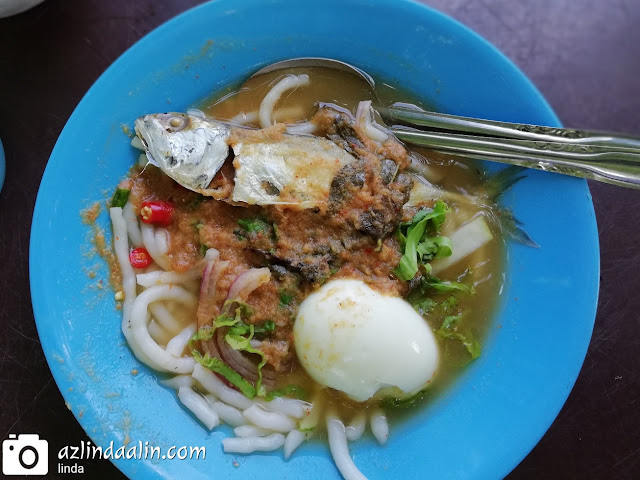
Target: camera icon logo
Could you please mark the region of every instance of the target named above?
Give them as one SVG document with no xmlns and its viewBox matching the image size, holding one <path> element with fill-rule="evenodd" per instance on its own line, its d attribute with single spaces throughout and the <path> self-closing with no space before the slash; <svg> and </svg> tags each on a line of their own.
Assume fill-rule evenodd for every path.
<svg viewBox="0 0 640 480">
<path fill-rule="evenodd" d="M 21 434 L 16 437 L 16 434 L 9 434 L 9 438 L 3 441 L 2 450 L 2 470 L 4 475 L 21 475 L 25 476 L 38 475 L 46 475 L 48 472 L 48 443 L 45 439 L 40 439 L 38 434 Z"/>
</svg>

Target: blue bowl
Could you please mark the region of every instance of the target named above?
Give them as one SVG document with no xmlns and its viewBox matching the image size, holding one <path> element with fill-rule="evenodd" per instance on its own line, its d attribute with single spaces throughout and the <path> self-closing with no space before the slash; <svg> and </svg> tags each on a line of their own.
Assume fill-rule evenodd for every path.
<svg viewBox="0 0 640 480">
<path fill-rule="evenodd" d="M 78 213 L 91 203 L 104 200 L 136 159 L 121 128 L 143 113 L 185 109 L 205 95 L 237 81 L 264 65 L 287 57 L 318 56 L 342 59 L 414 92 L 438 110 L 463 115 L 558 126 L 558 118 L 526 77 L 495 48 L 460 24 L 429 8 L 408 1 L 326 0 L 300 3 L 292 0 L 220 0 L 192 9 L 153 31 L 124 54 L 95 83 L 73 113 L 56 144 L 42 180 L 33 219 L 30 260 L 32 301 L 41 342 L 57 385 L 82 426 L 95 443 L 102 446 L 143 443 L 164 447 L 188 445 L 207 447 L 206 460 L 117 460 L 113 461 L 128 477 L 144 479 L 165 478 L 340 478 L 325 445 L 317 441 L 304 445 L 285 463 L 281 453 L 241 456 L 223 455 L 220 440 L 230 432 L 226 427 L 208 434 L 178 403 L 173 392 L 158 385 L 155 374 L 139 364 L 125 344 L 112 292 L 96 283 L 99 278 L 106 279 L 106 270 L 98 258 L 88 258 L 90 232 Z M 381 448 L 368 438 L 352 445 L 353 459 L 368 478 L 501 478 L 514 468 L 541 438 L 565 402 L 581 367 L 592 332 L 598 294 L 599 252 L 594 212 L 586 181 L 533 171 L 504 198 L 542 248 L 533 249 L 509 243 L 506 284 L 494 326 L 486 339 L 483 353 L 444 394 L 415 414 L 411 421 L 392 427 L 388 444 Z M 109 233 L 106 214 L 97 223 Z M 84 274 L 89 270 L 98 273 L 93 280 Z"/>
</svg>

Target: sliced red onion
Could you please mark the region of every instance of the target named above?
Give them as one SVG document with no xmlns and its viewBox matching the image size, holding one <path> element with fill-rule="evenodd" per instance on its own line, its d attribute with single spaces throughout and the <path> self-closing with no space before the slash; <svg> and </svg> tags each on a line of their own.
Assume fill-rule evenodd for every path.
<svg viewBox="0 0 640 480">
<path fill-rule="evenodd" d="M 245 271 L 238 275 L 231 285 L 227 296 L 227 300 L 246 300 L 250 293 L 263 284 L 267 283 L 271 277 L 270 269 L 266 268 L 253 269 L 253 268 Z"/>
<path fill-rule="evenodd" d="M 200 328 L 210 324 L 212 319 L 216 316 L 215 301 L 215 292 L 218 280 L 224 271 L 229 265 L 229 261 L 220 261 L 212 260 L 207 263 L 203 271 L 197 314 L 198 325 Z"/>
<path fill-rule="evenodd" d="M 256 382 L 258 379 L 258 369 L 257 365 L 241 352 L 232 348 L 224 338 L 229 328 L 221 328 L 216 331 L 215 340 L 221 358 L 233 369 L 249 381 Z M 262 367 L 262 383 L 267 387 L 271 388 L 275 386 L 275 372 L 268 368 Z"/>
</svg>

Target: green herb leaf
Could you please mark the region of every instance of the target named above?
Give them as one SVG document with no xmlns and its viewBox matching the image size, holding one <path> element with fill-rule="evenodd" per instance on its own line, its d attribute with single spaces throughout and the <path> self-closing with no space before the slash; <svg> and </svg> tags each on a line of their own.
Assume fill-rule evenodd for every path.
<svg viewBox="0 0 640 480">
<path fill-rule="evenodd" d="M 289 305 L 293 299 L 294 296 L 293 293 L 287 291 L 283 289 L 279 290 L 280 301 L 279 303 L 280 307 L 285 307 Z"/>
<path fill-rule="evenodd" d="M 204 201 L 205 197 L 204 196 L 199 194 L 195 194 L 192 198 L 187 205 L 189 209 L 194 210 L 196 210 L 200 204 Z"/>
<path fill-rule="evenodd" d="M 414 225 L 425 219 L 429 219 L 433 220 L 434 229 L 434 233 L 437 233 L 444 222 L 446 218 L 446 214 L 450 212 L 450 210 L 446 203 L 442 201 L 437 201 L 433 208 L 425 208 L 418 211 L 410 221 L 401 223 L 401 227 L 405 227 Z"/>
<path fill-rule="evenodd" d="M 113 196 L 111 202 L 111 207 L 118 207 L 123 208 L 126 204 L 128 200 L 130 193 L 130 189 L 116 188 Z"/>
<path fill-rule="evenodd" d="M 426 235 L 428 227 L 433 234 L 437 234 L 449 211 L 447 206 L 443 201 L 438 201 L 433 209 L 423 209 L 417 212 L 411 221 L 401 224 L 397 236 L 404 245 L 404 251 L 398 266 L 394 270 L 394 274 L 403 281 L 412 280 L 418 271 L 418 260 L 422 263 L 437 256 L 447 256 L 451 254 L 451 242 L 445 237 L 438 237 L 430 238 Z M 406 227 L 406 235 L 402 231 Z"/>
<path fill-rule="evenodd" d="M 473 336 L 470 332 L 463 332 L 460 327 L 462 315 L 458 315 L 446 316 L 441 327 L 435 333 L 445 339 L 459 340 L 463 344 L 471 356 L 472 359 L 479 357 L 481 353 L 481 345 Z"/>
<path fill-rule="evenodd" d="M 270 228 L 269 224 L 262 220 L 258 218 L 252 218 L 254 219 L 248 218 L 250 219 L 238 219 L 237 222 L 245 231 L 249 233 L 268 232 Z"/>
<path fill-rule="evenodd" d="M 265 396 L 265 400 L 270 401 L 277 397 L 287 396 L 303 400 L 307 398 L 308 394 L 304 388 L 298 385 L 288 385 L 281 388 L 267 393 Z"/>
<path fill-rule="evenodd" d="M 191 224 L 195 229 L 199 231 L 200 230 L 205 226 L 205 223 L 201 220 L 200 219 L 193 221 Z"/>
<path fill-rule="evenodd" d="M 435 237 L 427 237 L 417 245 L 416 251 L 423 262 L 429 261 L 436 258 L 442 258 L 451 256 L 452 252 L 452 245 L 451 241 L 448 237 L 440 236 Z"/>
<path fill-rule="evenodd" d="M 199 252 L 202 257 L 204 257 L 205 256 L 207 251 L 210 248 L 205 244 L 201 244 L 200 247 Z"/>
<path fill-rule="evenodd" d="M 254 331 L 256 336 L 265 336 L 272 333 L 275 330 L 276 326 L 275 322 L 272 320 L 265 320 L 262 324 L 253 326 L 255 327 Z"/>
</svg>

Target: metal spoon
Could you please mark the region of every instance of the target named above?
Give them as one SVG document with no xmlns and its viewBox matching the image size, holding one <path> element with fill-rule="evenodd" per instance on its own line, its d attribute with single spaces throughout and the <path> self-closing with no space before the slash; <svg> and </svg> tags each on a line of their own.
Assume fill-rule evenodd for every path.
<svg viewBox="0 0 640 480">
<path fill-rule="evenodd" d="M 388 123 L 396 123 L 390 129 L 397 138 L 405 142 L 427 147 L 437 151 L 468 157 L 488 159 L 499 162 L 595 180 L 616 185 L 640 189 L 640 138 L 597 132 L 485 120 L 431 112 L 404 104 L 394 104 L 388 107 L 382 106 L 376 109 Z M 356 67 L 344 62 L 327 58 L 303 57 L 277 62 L 259 70 L 250 77 L 279 70 L 303 67 L 323 67 L 347 72 L 364 80 L 371 87 L 372 98 L 377 99 L 375 82 L 369 74 Z"/>
</svg>

